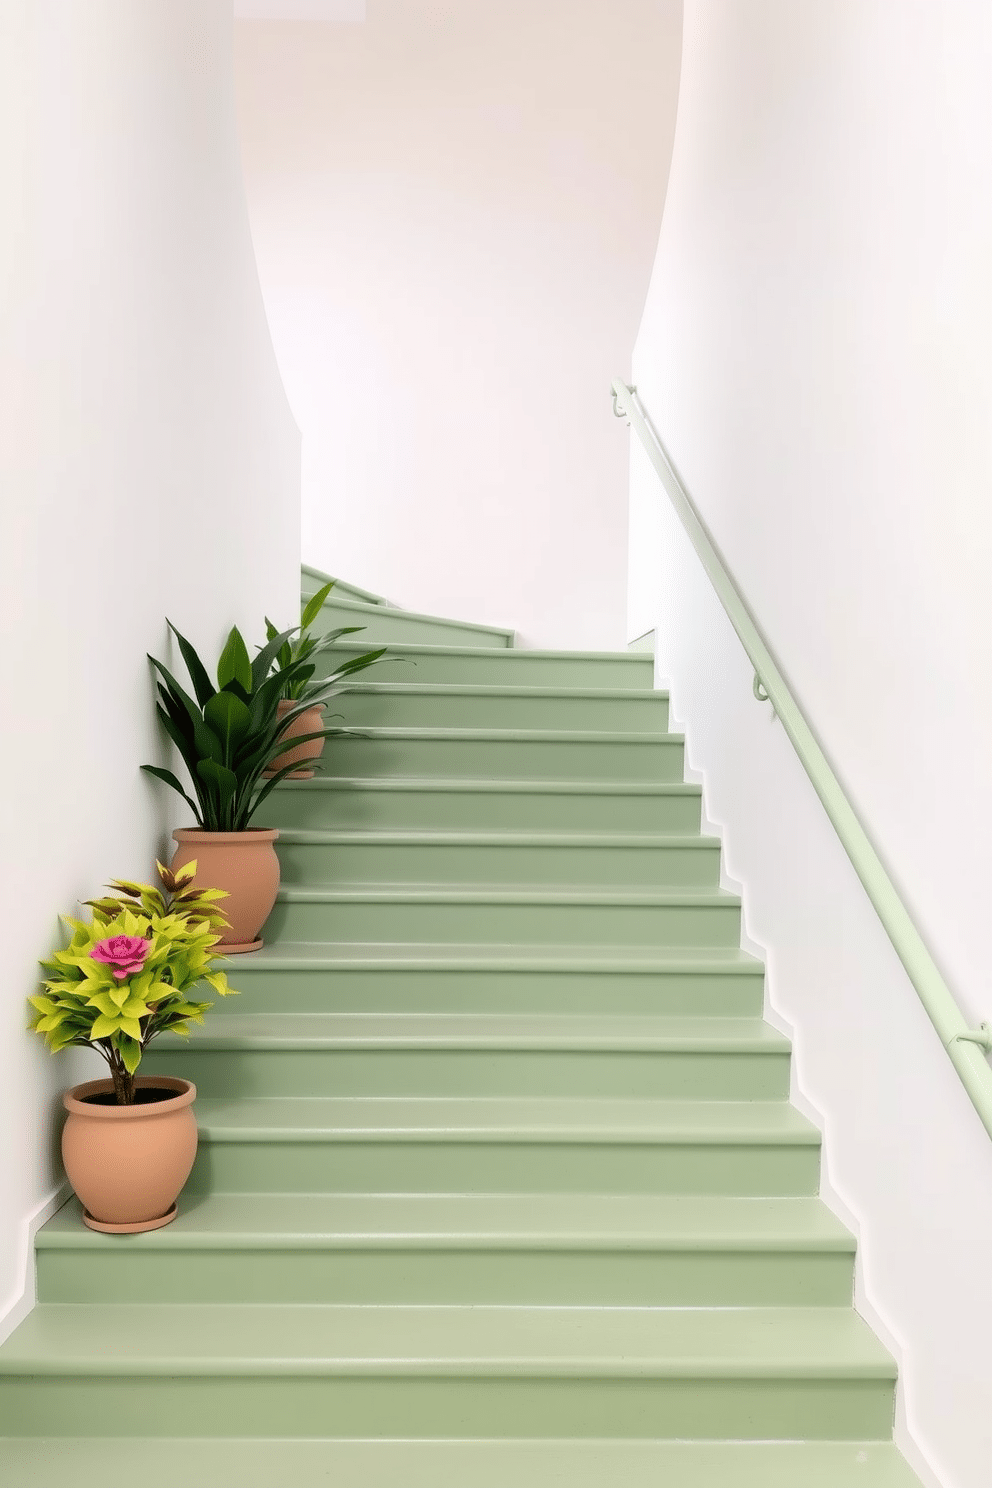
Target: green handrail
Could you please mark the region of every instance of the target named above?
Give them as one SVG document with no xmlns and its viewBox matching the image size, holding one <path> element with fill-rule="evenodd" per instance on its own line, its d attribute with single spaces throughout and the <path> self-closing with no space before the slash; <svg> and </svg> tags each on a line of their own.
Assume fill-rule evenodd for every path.
<svg viewBox="0 0 992 1488">
<path fill-rule="evenodd" d="M 992 1136 L 992 1069 L 984 1055 L 992 1051 L 992 1029 L 987 1022 L 972 1030 L 948 987 L 776 663 L 770 649 L 664 447 L 636 396 L 636 389 L 615 378 L 612 385 L 615 415 L 627 418 L 652 463 L 755 670 L 755 696 L 771 702 L 867 894 L 987 1132 Z"/>
</svg>

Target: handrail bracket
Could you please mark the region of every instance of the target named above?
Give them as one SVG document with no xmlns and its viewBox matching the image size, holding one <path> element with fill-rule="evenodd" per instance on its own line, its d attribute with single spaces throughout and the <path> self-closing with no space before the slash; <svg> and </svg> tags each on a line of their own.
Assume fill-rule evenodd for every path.
<svg viewBox="0 0 992 1488">
<path fill-rule="evenodd" d="M 613 404 L 613 413 L 615 418 L 620 419 L 627 419 L 628 427 L 630 422 L 628 413 L 624 410 L 618 407 L 618 391 L 615 385 L 611 389 L 611 393 Z M 626 390 L 631 394 L 635 394 L 637 390 L 635 385 L 631 385 Z"/>
<path fill-rule="evenodd" d="M 987 1021 L 983 1021 L 977 1030 L 970 1030 L 957 1035 L 954 1041 L 974 1043 L 980 1046 L 986 1054 L 992 1054 L 992 1025 Z"/>
</svg>

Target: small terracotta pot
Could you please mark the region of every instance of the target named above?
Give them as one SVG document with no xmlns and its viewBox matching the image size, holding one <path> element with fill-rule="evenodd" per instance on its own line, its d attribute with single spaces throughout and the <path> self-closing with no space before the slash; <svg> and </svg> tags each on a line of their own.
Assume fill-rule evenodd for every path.
<svg viewBox="0 0 992 1488">
<path fill-rule="evenodd" d="M 65 1093 L 62 1100 L 68 1115 L 62 1134 L 62 1153 L 68 1179 L 84 1207 L 84 1222 L 90 1229 L 127 1233 L 161 1228 L 176 1217 L 176 1200 L 191 1171 L 197 1150 L 197 1124 L 192 1108 L 197 1089 L 189 1081 L 163 1076 L 138 1076 L 135 1081 L 136 1089 L 160 1089 L 175 1093 L 167 1099 L 142 1105 L 90 1104 L 85 1097 L 113 1093 L 113 1082 L 109 1078 L 82 1083 Z"/>
<path fill-rule="evenodd" d="M 291 763 L 300 766 L 284 778 L 289 779 L 311 779 L 315 772 L 307 763 L 319 759 L 323 754 L 325 739 L 317 739 L 288 749 L 274 758 L 269 766 L 263 773 L 269 777 Z M 323 728 L 324 704 L 317 704 L 308 708 L 289 723 L 280 736 L 289 739 L 314 733 Z M 298 703 L 284 698 L 277 705 L 278 718 L 283 718 Z"/>
<path fill-rule="evenodd" d="M 280 865 L 273 845 L 279 834 L 276 829 L 254 828 L 239 832 L 213 832 L 200 829 L 176 829 L 172 835 L 179 845 L 171 864 L 173 870 L 195 860 L 198 868 L 194 879 L 195 886 L 223 889 L 230 897 L 218 902 L 218 908 L 230 924 L 216 950 L 224 954 L 238 954 L 259 949 L 264 943 L 258 934 L 274 905 L 280 882 Z"/>
</svg>

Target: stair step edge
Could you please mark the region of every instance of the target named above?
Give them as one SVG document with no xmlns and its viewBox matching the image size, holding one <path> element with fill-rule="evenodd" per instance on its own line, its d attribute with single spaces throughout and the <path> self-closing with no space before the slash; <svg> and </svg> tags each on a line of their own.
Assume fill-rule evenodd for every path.
<svg viewBox="0 0 992 1488">
<path fill-rule="evenodd" d="M 271 1488 L 275 1482 L 332 1483 L 341 1488 L 442 1488 L 503 1488 L 511 1481 L 523 1488 L 546 1488 L 566 1482 L 576 1488 L 657 1488 L 664 1483 L 689 1488 L 849 1488 L 920 1488 L 919 1481 L 891 1443 L 876 1441 L 747 1442 L 529 1438 L 406 1439 L 120 1438 L 8 1438 L 4 1445 L 14 1471 L 23 1468 L 23 1481 L 37 1488 L 63 1488 L 66 1463 L 71 1461 L 76 1488 L 104 1488 L 107 1462 L 113 1461 L 119 1474 L 153 1488 L 170 1488 L 183 1480 L 199 1488 Z"/>
<path fill-rule="evenodd" d="M 279 841 L 290 844 L 349 846 L 367 845 L 398 846 L 491 846 L 495 847 L 630 848 L 641 850 L 672 848 L 689 851 L 720 851 L 721 843 L 719 837 L 690 833 L 618 833 L 598 832 L 449 830 L 396 829 L 279 828 Z"/>
<path fill-rule="evenodd" d="M 317 776 L 310 780 L 282 781 L 275 792 L 288 791 L 296 793 L 327 792 L 349 793 L 359 791 L 399 793 L 410 792 L 467 794 L 471 793 L 630 796 L 702 796 L 702 785 L 692 782 L 615 781 L 597 780 L 529 780 L 459 777 L 343 777 Z"/>
<path fill-rule="evenodd" d="M 649 890 L 603 887 L 547 887 L 538 885 L 521 888 L 490 885 L 466 889 L 462 886 L 445 884 L 414 885 L 402 884 L 380 884 L 285 885 L 279 889 L 278 900 L 287 903 L 345 903 L 366 902 L 498 904 L 546 904 L 607 905 L 619 907 L 667 907 L 738 908 L 741 896 L 722 890 L 709 891 L 689 889 Z"/>
</svg>

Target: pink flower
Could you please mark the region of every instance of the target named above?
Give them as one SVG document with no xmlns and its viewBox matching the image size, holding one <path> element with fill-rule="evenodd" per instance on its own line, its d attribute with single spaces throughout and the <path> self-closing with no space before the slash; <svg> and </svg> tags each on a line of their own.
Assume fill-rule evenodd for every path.
<svg viewBox="0 0 992 1488">
<path fill-rule="evenodd" d="M 151 948 L 150 942 L 141 937 L 128 936 L 122 934 L 107 938 L 95 944 L 89 954 L 91 958 L 112 968 L 114 977 L 119 980 L 141 971 Z"/>
</svg>

